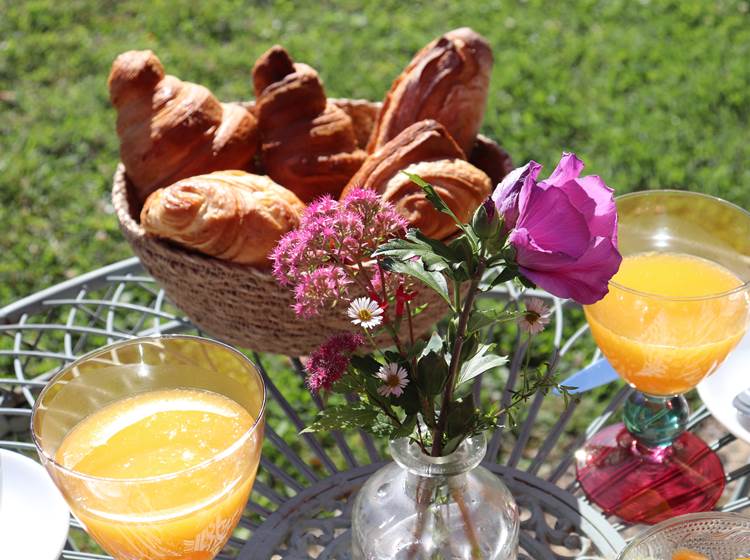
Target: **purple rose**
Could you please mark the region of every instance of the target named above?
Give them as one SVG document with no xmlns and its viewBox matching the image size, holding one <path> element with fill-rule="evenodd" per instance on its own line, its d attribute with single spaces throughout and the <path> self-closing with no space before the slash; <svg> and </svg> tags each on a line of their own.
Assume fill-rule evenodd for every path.
<svg viewBox="0 0 750 560">
<path fill-rule="evenodd" d="M 506 175 L 496 188 L 491 197 L 504 220 L 505 231 L 509 231 L 515 227 L 518 217 L 518 199 L 523 185 L 528 181 L 535 181 L 542 167 L 541 165 L 532 160 L 524 166 L 515 169 Z"/>
<path fill-rule="evenodd" d="M 536 182 L 541 166 L 534 161 L 510 173 L 494 192 L 493 199 L 504 217 L 510 240 L 516 251 L 516 260 L 523 275 L 552 294 L 565 298 L 571 298 L 583 304 L 592 304 L 606 295 L 609 281 L 619 268 L 622 258 L 617 248 L 617 216 L 612 190 L 597 176 L 578 177 L 585 164 L 572 153 L 564 153 L 552 175 L 546 181 Z"/>
</svg>

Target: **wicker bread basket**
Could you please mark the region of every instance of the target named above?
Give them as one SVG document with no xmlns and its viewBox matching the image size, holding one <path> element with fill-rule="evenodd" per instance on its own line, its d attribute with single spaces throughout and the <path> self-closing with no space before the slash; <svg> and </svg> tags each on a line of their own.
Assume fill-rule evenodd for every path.
<svg viewBox="0 0 750 560">
<path fill-rule="evenodd" d="M 306 355 L 334 334 L 353 329 L 343 309 L 338 309 L 307 321 L 296 317 L 291 307 L 294 301 L 290 288 L 280 287 L 270 272 L 221 260 L 179 247 L 167 241 L 147 235 L 137 220 L 139 210 L 131 207 L 128 181 L 123 164 L 119 164 L 114 176 L 112 199 L 122 232 L 146 270 L 161 284 L 167 295 L 187 316 L 194 324 L 207 333 L 230 344 L 257 351 L 296 356 Z M 357 100 L 332 100 L 352 117 L 358 142 L 365 145 L 380 108 L 380 103 Z M 415 317 L 414 333 L 425 334 L 447 311 L 447 304 L 430 289 L 422 289 L 418 295 L 415 305 L 430 304 L 423 312 Z M 389 339 L 383 336 L 377 343 L 388 345 Z"/>
</svg>

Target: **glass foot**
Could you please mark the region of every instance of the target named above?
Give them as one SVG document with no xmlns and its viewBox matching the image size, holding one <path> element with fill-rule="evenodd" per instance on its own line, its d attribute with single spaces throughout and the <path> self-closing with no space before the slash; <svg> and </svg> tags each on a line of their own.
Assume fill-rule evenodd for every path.
<svg viewBox="0 0 750 560">
<path fill-rule="evenodd" d="M 712 509 L 722 494 L 725 483 L 724 471 L 718 456 L 699 438 L 688 431 L 680 435 L 671 446 L 647 448 L 638 443 L 622 424 L 616 424 L 598 432 L 576 455 L 578 481 L 589 499 L 603 509 L 606 515 L 615 515 L 628 522 L 653 524 L 678 515 Z"/>
</svg>

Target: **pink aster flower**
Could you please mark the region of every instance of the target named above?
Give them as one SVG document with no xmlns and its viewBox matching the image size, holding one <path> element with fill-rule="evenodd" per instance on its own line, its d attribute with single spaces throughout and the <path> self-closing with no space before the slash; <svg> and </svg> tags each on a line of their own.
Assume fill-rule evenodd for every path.
<svg viewBox="0 0 750 560">
<path fill-rule="evenodd" d="M 306 365 L 308 387 L 313 391 L 317 392 L 323 389 L 330 389 L 334 383 L 341 378 L 349 366 L 352 354 L 361 346 L 365 344 L 365 339 L 361 334 L 343 333 L 332 337 L 312 353 Z"/>
<path fill-rule="evenodd" d="M 540 333 L 550 321 L 550 309 L 540 298 L 531 298 L 525 301 L 525 312 L 517 319 L 520 330 L 533 335 Z"/>
<path fill-rule="evenodd" d="M 389 363 L 381 367 L 375 375 L 385 383 L 377 389 L 378 394 L 385 397 L 391 395 L 398 397 L 402 394 L 404 389 L 409 382 L 406 370 L 397 364 L 393 363 Z"/>
</svg>

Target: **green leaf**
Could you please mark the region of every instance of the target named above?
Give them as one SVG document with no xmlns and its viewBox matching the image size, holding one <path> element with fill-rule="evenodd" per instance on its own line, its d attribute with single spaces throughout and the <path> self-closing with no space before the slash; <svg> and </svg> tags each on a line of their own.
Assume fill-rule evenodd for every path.
<svg viewBox="0 0 750 560">
<path fill-rule="evenodd" d="M 377 411 L 362 402 L 349 405 L 335 406 L 328 407 L 319 412 L 314 422 L 308 427 L 304 429 L 301 433 L 309 433 L 334 430 L 338 429 L 343 430 L 366 427 L 372 424 L 378 415 Z"/>
<path fill-rule="evenodd" d="M 449 249 L 459 257 L 454 261 L 453 272 L 453 276 L 455 280 L 459 282 L 469 280 L 477 265 L 477 259 L 471 242 L 465 233 L 454 239 L 449 244 Z"/>
<path fill-rule="evenodd" d="M 393 421 L 384 414 L 379 414 L 373 423 L 369 426 L 363 428 L 363 429 L 379 438 L 388 439 L 393 439 L 392 435 L 399 428 L 394 425 Z"/>
<path fill-rule="evenodd" d="M 382 364 L 376 360 L 370 355 L 361 356 L 359 355 L 353 355 L 351 358 L 351 364 L 357 371 L 370 376 L 375 375 L 380 368 Z"/>
<path fill-rule="evenodd" d="M 388 363 L 399 363 L 402 359 L 401 354 L 392 350 L 386 350 L 383 354 L 384 359 Z"/>
<path fill-rule="evenodd" d="M 355 393 L 359 393 L 363 386 L 363 384 L 360 373 L 356 372 L 354 373 L 348 373 L 344 375 L 337 381 L 333 385 L 331 389 L 335 393 L 344 394 Z"/>
<path fill-rule="evenodd" d="M 410 415 L 418 413 L 420 410 L 420 398 L 418 389 L 411 376 L 410 377 L 410 381 L 407 385 L 402 393 L 399 397 L 393 399 L 393 404 L 403 409 L 406 414 Z"/>
<path fill-rule="evenodd" d="M 450 216 L 459 228 L 469 237 L 474 248 L 478 248 L 479 240 L 476 235 L 467 225 L 462 222 L 439 195 L 433 185 L 429 184 L 417 175 L 402 171 L 406 175 L 425 192 L 426 197 L 437 210 Z"/>
<path fill-rule="evenodd" d="M 491 353 L 495 345 L 481 344 L 472 358 L 462 364 L 457 383 L 462 384 L 489 370 L 503 366 L 508 362 L 507 356 L 501 356 Z"/>
<path fill-rule="evenodd" d="M 438 255 L 432 254 L 426 254 L 421 257 L 425 270 L 433 272 L 438 272 L 447 271 L 450 278 L 454 279 L 453 270 L 456 266 L 456 264 L 451 265 Z"/>
<path fill-rule="evenodd" d="M 447 455 L 454 452 L 456 450 L 463 440 L 470 436 L 469 434 L 463 435 L 464 434 L 452 437 L 447 440 L 443 447 L 443 454 Z"/>
<path fill-rule="evenodd" d="M 518 274 L 517 278 L 523 286 L 527 288 L 532 289 L 536 288 L 536 284 L 532 281 L 522 275 Z"/>
<path fill-rule="evenodd" d="M 509 281 L 518 276 L 518 269 L 510 265 L 503 267 L 497 267 L 492 269 L 484 278 L 481 288 L 482 291 L 488 291 L 498 285 Z"/>
<path fill-rule="evenodd" d="M 426 270 L 423 264 L 420 260 L 403 262 L 394 260 L 390 258 L 385 258 L 382 264 L 385 269 L 395 273 L 405 274 L 415 278 L 436 292 L 452 307 L 452 303 L 448 294 L 448 290 L 447 283 L 444 276 L 440 273 Z"/>
<path fill-rule="evenodd" d="M 416 424 L 417 418 L 417 414 L 411 414 L 404 419 L 401 426 L 392 432 L 392 438 L 407 437 L 411 435 L 414 431 Z"/>
<path fill-rule="evenodd" d="M 437 255 L 441 256 L 448 261 L 454 261 L 461 260 L 466 255 L 462 252 L 457 252 L 453 243 L 447 244 L 441 241 L 430 238 L 417 229 L 412 229 L 407 232 L 407 239 L 411 239 L 415 242 L 428 247 Z"/>
<path fill-rule="evenodd" d="M 406 239 L 394 239 L 386 242 L 380 245 L 373 254 L 374 257 L 385 256 L 401 260 L 407 260 L 416 256 L 423 257 L 427 255 L 441 255 L 437 252 L 430 245 L 414 238 L 410 238 L 408 233 Z"/>
<path fill-rule="evenodd" d="M 426 237 L 419 230 L 412 229 L 407 232 L 406 239 L 397 239 L 384 243 L 372 255 L 376 257 L 386 257 L 406 263 L 415 257 L 420 257 L 424 264 L 424 269 L 432 271 L 442 271 L 464 262 L 464 253 L 453 250 L 443 242 Z"/>
<path fill-rule="evenodd" d="M 426 396 L 434 396 L 440 394 L 444 387 L 448 377 L 449 367 L 443 355 L 436 351 L 431 351 L 419 359 L 418 364 L 418 383 L 421 390 Z"/>
<path fill-rule="evenodd" d="M 426 197 L 436 209 L 444 213 L 451 215 L 457 223 L 461 224 L 453 212 L 443 200 L 432 185 L 423 180 L 422 178 L 415 174 L 413 174 L 403 171 L 403 173 L 407 175 L 411 181 L 419 186 L 425 193 Z"/>
<path fill-rule="evenodd" d="M 459 363 L 463 363 L 467 362 L 470 358 L 476 354 L 479 348 L 479 338 L 478 333 L 474 333 L 470 334 L 464 334 L 464 341 L 462 345 L 460 355 L 460 359 Z"/>
<path fill-rule="evenodd" d="M 438 332 L 433 332 L 423 351 L 419 357 L 424 356 L 431 352 L 438 352 L 442 349 L 443 345 L 443 340 Z"/>
<path fill-rule="evenodd" d="M 406 358 L 408 362 L 413 358 L 417 358 L 422 355 L 428 343 L 424 339 L 419 339 L 414 342 L 414 344 L 408 347 Z"/>
<path fill-rule="evenodd" d="M 471 432 L 471 428 L 475 421 L 476 411 L 473 396 L 470 394 L 458 401 L 453 402 L 446 424 L 446 433 L 449 439 L 458 436 L 467 437 Z"/>
</svg>

